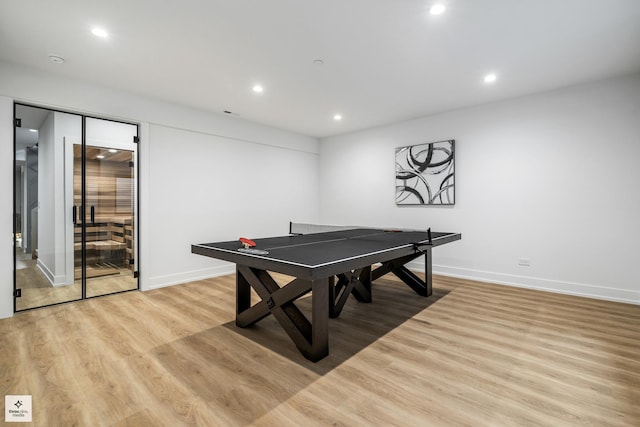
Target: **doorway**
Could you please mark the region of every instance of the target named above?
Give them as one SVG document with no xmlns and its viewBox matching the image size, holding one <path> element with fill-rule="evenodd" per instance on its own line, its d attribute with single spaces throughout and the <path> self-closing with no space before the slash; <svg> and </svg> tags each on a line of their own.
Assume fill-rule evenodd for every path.
<svg viewBox="0 0 640 427">
<path fill-rule="evenodd" d="M 15 125 L 15 157 L 14 214 L 15 256 L 14 309 L 18 311 L 137 289 L 138 285 L 137 245 L 138 213 L 137 157 L 138 125 L 15 103 L 14 107 Z"/>
</svg>

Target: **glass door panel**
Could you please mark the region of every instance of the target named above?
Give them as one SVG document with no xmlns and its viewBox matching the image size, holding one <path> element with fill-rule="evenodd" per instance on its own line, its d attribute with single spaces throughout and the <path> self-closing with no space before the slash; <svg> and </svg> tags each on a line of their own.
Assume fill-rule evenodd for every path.
<svg viewBox="0 0 640 427">
<path fill-rule="evenodd" d="M 15 131 L 15 227 L 15 286 L 16 292 L 15 307 L 17 311 L 81 299 L 82 295 L 81 282 L 74 280 L 73 258 L 74 254 L 71 233 L 73 226 L 72 210 L 67 208 L 66 198 L 71 196 L 68 180 L 73 178 L 72 164 L 64 161 L 67 155 L 65 140 L 74 138 L 79 140 L 82 132 L 81 116 L 52 110 L 16 104 L 15 109 L 16 126 Z"/>
<path fill-rule="evenodd" d="M 136 271 L 136 188 L 136 145 L 132 138 L 137 135 L 137 126 L 97 119 L 86 118 L 87 145 L 85 147 L 85 206 L 83 217 L 86 224 L 85 239 L 86 260 L 85 267 L 87 298 L 139 288 Z"/>
</svg>

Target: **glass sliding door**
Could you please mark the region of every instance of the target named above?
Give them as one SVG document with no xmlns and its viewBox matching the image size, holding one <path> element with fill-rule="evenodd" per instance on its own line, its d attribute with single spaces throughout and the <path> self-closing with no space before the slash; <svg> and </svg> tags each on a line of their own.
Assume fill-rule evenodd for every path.
<svg viewBox="0 0 640 427">
<path fill-rule="evenodd" d="M 129 290 L 138 289 L 137 270 L 137 145 L 134 141 L 137 137 L 137 125 L 105 120 L 29 106 L 15 104 L 15 198 L 14 202 L 15 260 L 15 307 L 17 311 Z"/>
</svg>

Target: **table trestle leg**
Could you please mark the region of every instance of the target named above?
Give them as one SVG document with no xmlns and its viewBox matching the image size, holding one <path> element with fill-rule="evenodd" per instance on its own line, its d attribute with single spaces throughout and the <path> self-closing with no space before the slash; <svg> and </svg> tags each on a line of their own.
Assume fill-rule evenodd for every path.
<svg viewBox="0 0 640 427">
<path fill-rule="evenodd" d="M 373 271 L 371 275 L 373 281 L 390 272 L 394 274 L 415 291 L 419 295 L 428 297 L 432 295 L 432 259 L 431 248 L 429 247 L 416 254 L 412 254 L 407 256 L 390 261 L 382 263 L 382 265 Z M 425 257 L 425 280 L 421 279 L 408 269 L 404 265 L 422 255 L 423 253 Z"/>
<path fill-rule="evenodd" d="M 236 325 L 240 327 L 249 327 L 272 313 L 276 319 L 303 355 L 308 359 L 314 361 L 320 360 L 328 354 L 328 325 L 329 303 L 328 279 L 313 281 L 295 279 L 281 288 L 267 271 L 238 265 L 236 273 L 237 300 L 236 307 Z M 293 302 L 307 293 L 312 290 L 312 320 L 311 323 Z M 251 287 L 255 290 L 261 300 L 251 307 Z"/>
<path fill-rule="evenodd" d="M 335 318 L 339 316 L 349 296 L 353 295 L 358 301 L 368 303 L 372 302 L 371 283 L 371 267 L 369 266 L 361 269 L 357 269 L 349 272 L 337 275 L 338 280 L 334 286 L 335 278 L 331 277 L 329 283 L 329 299 L 330 317 Z"/>
</svg>

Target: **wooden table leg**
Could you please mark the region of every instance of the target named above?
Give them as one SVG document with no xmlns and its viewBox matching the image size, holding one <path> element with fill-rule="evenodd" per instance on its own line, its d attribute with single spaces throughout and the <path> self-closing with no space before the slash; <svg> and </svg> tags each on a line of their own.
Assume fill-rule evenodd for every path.
<svg viewBox="0 0 640 427">
<path fill-rule="evenodd" d="M 269 315 L 272 314 L 302 354 L 308 359 L 315 362 L 328 355 L 329 278 L 312 281 L 296 279 L 281 288 L 266 271 L 238 265 L 236 275 L 237 296 L 236 307 L 236 325 L 240 327 L 249 327 Z M 312 292 L 312 314 L 311 321 L 295 306 L 294 301 L 310 291 Z M 262 300 L 251 306 L 251 288 L 253 288 Z"/>
</svg>

